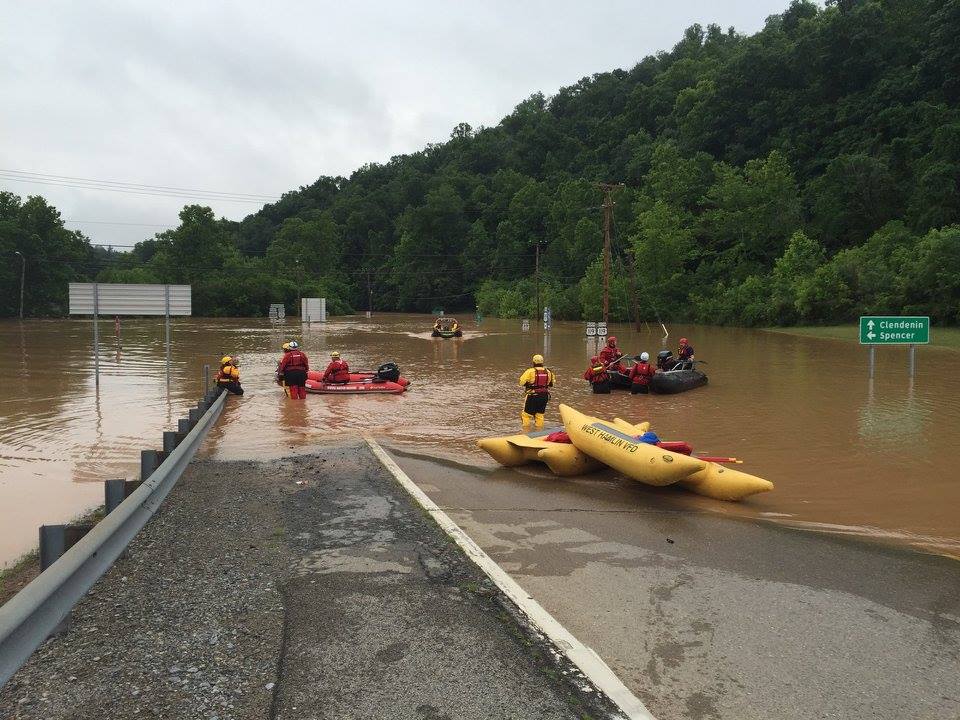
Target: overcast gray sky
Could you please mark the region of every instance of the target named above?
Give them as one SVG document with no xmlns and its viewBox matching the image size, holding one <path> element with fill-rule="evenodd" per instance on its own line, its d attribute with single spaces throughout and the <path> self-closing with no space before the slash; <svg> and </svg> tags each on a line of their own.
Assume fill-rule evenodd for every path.
<svg viewBox="0 0 960 720">
<path fill-rule="evenodd" d="M 714 23 L 750 34 L 761 28 L 766 17 L 785 8 L 789 0 L 610 0 L 604 3 L 547 1 L 478 3 L 369 1 L 365 2 L 26 2 L 6 0 L 0 8 L 0 175 L 0 188 L 22 195 L 41 194 L 58 207 L 71 228 L 80 228 L 96 243 L 130 245 L 176 223 L 178 210 L 192 199 L 77 188 L 50 176 L 46 185 L 10 179 L 10 170 L 138 184 L 273 196 L 311 182 L 321 175 L 347 175 L 363 163 L 380 161 L 446 139 L 455 124 L 494 125 L 520 101 L 537 90 L 549 94 L 592 73 L 631 67 L 644 56 L 673 46 L 688 25 Z M 240 219 L 260 206 L 217 199 L 202 201 L 226 217 Z"/>
</svg>

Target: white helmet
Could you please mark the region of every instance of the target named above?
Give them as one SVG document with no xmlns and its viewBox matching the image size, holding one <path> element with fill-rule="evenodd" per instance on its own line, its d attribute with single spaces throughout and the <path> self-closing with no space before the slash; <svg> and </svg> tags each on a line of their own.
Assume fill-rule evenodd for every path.
<svg viewBox="0 0 960 720">
<path fill-rule="evenodd" d="M 642 352 L 640 356 L 640 360 L 643 362 L 648 362 L 649 360 L 649 354 L 646 352 Z"/>
<path fill-rule="evenodd" d="M 298 349 L 299 345 L 296 340 L 292 340 L 291 342 L 290 340 L 289 347 L 292 349 Z"/>
</svg>

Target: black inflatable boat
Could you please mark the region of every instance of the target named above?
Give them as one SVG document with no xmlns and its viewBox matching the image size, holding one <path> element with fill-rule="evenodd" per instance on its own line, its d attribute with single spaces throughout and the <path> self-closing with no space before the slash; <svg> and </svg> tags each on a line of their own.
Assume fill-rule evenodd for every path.
<svg viewBox="0 0 960 720">
<path fill-rule="evenodd" d="M 666 371 L 658 371 L 649 382 L 649 390 L 654 393 L 663 394 L 675 394 L 696 388 L 707 384 L 708 379 L 706 374 L 696 369 L 679 369 Z"/>
</svg>

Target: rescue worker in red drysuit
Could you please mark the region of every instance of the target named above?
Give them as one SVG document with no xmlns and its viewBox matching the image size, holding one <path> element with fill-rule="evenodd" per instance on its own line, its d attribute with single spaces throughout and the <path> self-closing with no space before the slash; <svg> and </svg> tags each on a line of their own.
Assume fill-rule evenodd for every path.
<svg viewBox="0 0 960 720">
<path fill-rule="evenodd" d="M 631 381 L 631 394 L 645 394 L 649 393 L 649 384 L 650 380 L 654 375 L 657 369 L 649 364 L 649 354 L 643 351 L 638 358 L 638 360 L 630 369 L 627 374 Z"/>
<path fill-rule="evenodd" d="M 544 359 L 542 355 L 537 354 L 532 357 L 533 366 L 529 368 L 520 376 L 518 384 L 525 390 L 524 406 L 521 412 L 522 428 L 527 431 L 530 426 L 530 420 L 534 418 L 537 429 L 542 429 L 544 422 L 544 415 L 549 397 L 549 389 L 555 384 L 555 376 L 552 371 L 544 367 Z"/>
<path fill-rule="evenodd" d="M 347 361 L 342 360 L 338 351 L 331 352 L 331 361 L 328 365 L 322 377 L 322 382 L 333 384 L 341 384 L 349 382 L 350 378 L 350 373 Z"/>
<path fill-rule="evenodd" d="M 592 356 L 590 365 L 584 373 L 583 378 L 588 381 L 591 385 L 593 393 L 598 394 L 608 394 L 611 392 L 609 376 L 606 371 L 598 356 Z"/>
<path fill-rule="evenodd" d="M 692 369 L 692 363 L 694 360 L 694 348 L 688 342 L 687 338 L 680 338 L 677 356 L 678 364 L 682 363 L 685 369 Z"/>
<path fill-rule="evenodd" d="M 308 358 L 299 348 L 299 344 L 295 341 L 290 341 L 289 346 L 290 350 L 284 354 L 278 365 L 277 373 L 282 379 L 288 396 L 292 399 L 305 399 L 306 395 L 305 385 L 309 368 Z"/>
<path fill-rule="evenodd" d="M 612 336 L 608 338 L 606 346 L 599 352 L 599 360 L 605 366 L 607 370 L 621 373 L 625 372 L 625 367 L 618 361 L 624 355 L 617 346 L 617 341 L 616 337 Z"/>
</svg>

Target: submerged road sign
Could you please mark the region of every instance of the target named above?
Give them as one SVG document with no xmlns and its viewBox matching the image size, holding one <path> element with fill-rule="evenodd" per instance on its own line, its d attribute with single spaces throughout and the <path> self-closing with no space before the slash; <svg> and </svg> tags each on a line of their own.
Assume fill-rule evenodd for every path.
<svg viewBox="0 0 960 720">
<path fill-rule="evenodd" d="M 925 316 L 861 316 L 859 326 L 859 343 L 866 345 L 906 345 L 929 344 L 930 318 Z"/>
</svg>

